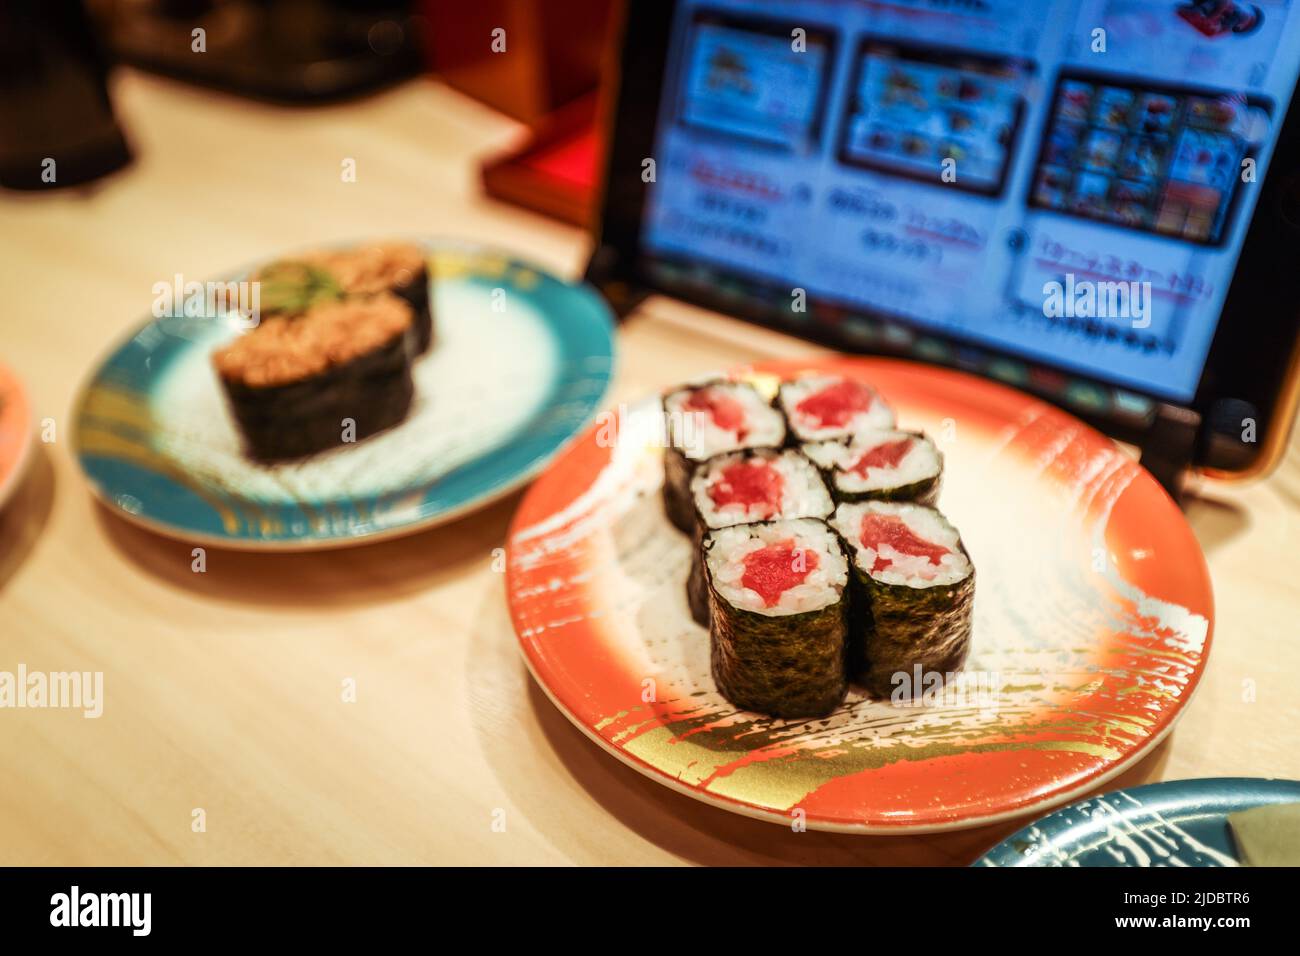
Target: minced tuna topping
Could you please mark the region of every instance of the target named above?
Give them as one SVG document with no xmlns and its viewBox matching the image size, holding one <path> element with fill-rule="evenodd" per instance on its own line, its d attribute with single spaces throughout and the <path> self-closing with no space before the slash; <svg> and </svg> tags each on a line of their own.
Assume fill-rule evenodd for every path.
<svg viewBox="0 0 1300 956">
<path fill-rule="evenodd" d="M 351 294 L 372 294 L 408 285 L 426 265 L 425 255 L 419 247 L 409 243 L 392 242 L 366 246 L 344 251 L 323 251 L 303 257 L 311 264 L 328 270 L 338 282 L 345 292 Z"/>
<path fill-rule="evenodd" d="M 408 303 L 394 296 L 384 294 L 363 299 L 349 299 L 321 304 L 296 317 L 276 316 L 265 319 L 256 327 L 213 354 L 213 363 L 222 378 L 255 387 L 282 385 L 316 375 L 378 349 L 411 328 L 413 315 Z"/>
</svg>

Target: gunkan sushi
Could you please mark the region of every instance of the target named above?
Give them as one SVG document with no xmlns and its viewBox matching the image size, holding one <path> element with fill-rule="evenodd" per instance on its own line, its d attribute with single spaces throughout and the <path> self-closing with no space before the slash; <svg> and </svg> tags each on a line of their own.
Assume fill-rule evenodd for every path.
<svg viewBox="0 0 1300 956">
<path fill-rule="evenodd" d="M 925 434 L 890 430 L 873 430 L 858 433 L 847 443 L 829 441 L 803 445 L 803 452 L 822 472 L 836 501 L 887 500 L 933 505 L 937 501 L 942 482 L 943 457 L 933 443 Z"/>
<path fill-rule="evenodd" d="M 687 583 L 687 594 L 692 616 L 701 626 L 708 626 L 708 592 L 700 556 L 700 545 L 706 532 L 733 525 L 793 518 L 830 518 L 834 505 L 818 471 L 806 458 L 795 450 L 752 449 L 718 455 L 697 467 L 690 485 L 694 519 L 694 547 Z"/>
<path fill-rule="evenodd" d="M 855 379 L 837 375 L 809 374 L 784 383 L 779 387 L 778 404 L 786 419 L 792 442 L 805 443 L 831 440 L 848 441 L 855 433 L 870 429 L 891 429 L 896 425 L 893 411 L 870 385 Z"/>
<path fill-rule="evenodd" d="M 414 344 L 413 315 L 408 303 L 394 296 L 383 294 L 371 297 L 330 301 L 314 306 L 299 315 L 277 315 L 266 319 L 213 354 L 213 363 L 251 457 L 263 460 L 296 458 L 361 439 L 400 422 L 409 410 L 414 391 L 411 369 Z"/>
<path fill-rule="evenodd" d="M 957 531 L 937 510 L 917 504 L 870 501 L 838 505 L 832 523 L 853 554 L 854 610 L 850 633 L 850 669 L 869 692 L 888 698 L 896 687 L 895 674 L 911 675 L 917 665 L 926 673 L 946 674 L 960 668 L 969 653 L 976 573 Z"/>
<path fill-rule="evenodd" d="M 742 382 L 716 381 L 677 389 L 663 398 L 668 446 L 665 450 L 663 497 L 667 516 L 679 530 L 691 535 L 695 527 L 689 486 L 695 467 L 700 463 L 721 453 L 750 448 L 780 448 L 785 442 L 785 426 L 781 414 L 750 384 Z"/>
<path fill-rule="evenodd" d="M 322 302 L 344 298 L 372 296 L 388 292 L 410 304 L 414 318 L 413 329 L 416 354 L 426 352 L 433 338 L 433 322 L 426 254 L 414 243 L 389 242 L 344 249 L 314 251 L 271 263 L 256 272 L 252 278 L 261 284 L 260 296 L 263 314 L 295 314 Z"/>
<path fill-rule="evenodd" d="M 824 522 L 813 519 L 794 519 L 724 528 L 706 533 L 702 547 L 711 607 L 711 670 L 718 689 L 735 707 L 781 717 L 823 717 L 842 702 L 847 688 L 846 652 L 849 572 L 841 542 Z"/>
</svg>

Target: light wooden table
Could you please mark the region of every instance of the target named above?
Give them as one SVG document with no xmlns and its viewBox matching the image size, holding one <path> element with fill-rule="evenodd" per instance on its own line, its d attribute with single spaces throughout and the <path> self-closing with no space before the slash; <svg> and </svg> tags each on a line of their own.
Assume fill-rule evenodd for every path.
<svg viewBox="0 0 1300 956">
<path fill-rule="evenodd" d="M 177 272 L 200 279 L 304 243 L 390 234 L 446 234 L 504 246 L 568 276 L 579 273 L 590 245 L 581 232 L 481 197 L 475 162 L 522 135 L 516 125 L 428 80 L 359 103 L 313 111 L 279 111 L 127 72 L 117 80 L 117 106 L 139 154 L 134 166 L 89 193 L 0 197 L 0 358 L 23 373 L 38 417 L 56 420 L 56 441 L 40 446 L 27 481 L 0 520 L 0 670 L 103 670 L 106 706 L 98 721 L 68 711 L 0 710 L 0 864 L 466 863 L 544 864 L 787 863 L 966 863 L 1018 825 L 919 838 L 862 838 L 792 832 L 695 803 L 636 774 L 590 744 L 533 686 L 519 656 L 490 552 L 502 544 L 518 495 L 436 531 L 378 545 L 313 555 L 265 556 L 209 551 L 207 574 L 191 573 L 189 547 L 126 526 L 93 503 L 68 448 L 69 414 L 75 388 L 107 347 L 148 313 L 152 284 Z M 1252 487 L 1207 487 L 1188 512 L 1211 567 L 1218 606 L 1214 652 L 1199 693 L 1171 738 L 1118 782 L 1237 774 L 1299 777 L 1300 577 L 1295 571 L 1300 508 L 1300 452 L 1294 445 L 1278 474 Z M 809 345 L 677 304 L 652 300 L 622 330 L 614 401 L 630 399 L 677 379 L 753 359 L 812 351 Z M 357 183 L 340 182 L 345 158 L 356 159 Z M 346 678 L 357 681 L 356 703 L 341 700 Z M 206 832 L 191 829 L 196 807 L 205 811 Z"/>
</svg>

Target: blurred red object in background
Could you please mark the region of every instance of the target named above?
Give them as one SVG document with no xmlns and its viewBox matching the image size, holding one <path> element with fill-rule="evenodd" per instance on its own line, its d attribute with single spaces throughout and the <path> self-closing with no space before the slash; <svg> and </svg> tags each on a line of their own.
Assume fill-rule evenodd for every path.
<svg viewBox="0 0 1300 956">
<path fill-rule="evenodd" d="M 599 181 L 604 162 L 607 129 L 598 123 L 599 94 L 593 93 L 555 112 L 537 123 L 525 146 L 483 163 L 482 175 L 485 191 L 490 195 L 579 226 L 590 227 L 595 225 Z"/>
<path fill-rule="evenodd" d="M 427 26 L 426 47 L 431 67 L 452 87 L 532 126 L 556 110 L 592 92 L 599 85 L 606 38 L 616 0 L 565 0 L 561 3 L 546 3 L 541 0 L 478 0 L 470 5 L 460 0 L 423 0 L 420 6 Z"/>
<path fill-rule="evenodd" d="M 618 0 L 567 0 L 563 3 L 545 3 L 541 0 L 485 0 L 470 7 L 447 0 L 423 0 L 421 10 L 426 28 L 425 46 L 432 67 L 448 85 L 529 125 L 533 133 L 523 145 L 482 165 L 483 188 L 490 195 L 576 225 L 590 226 L 595 223 L 598 186 L 605 153 L 604 90 L 603 79 L 615 69 L 611 44 L 621 7 Z"/>
</svg>

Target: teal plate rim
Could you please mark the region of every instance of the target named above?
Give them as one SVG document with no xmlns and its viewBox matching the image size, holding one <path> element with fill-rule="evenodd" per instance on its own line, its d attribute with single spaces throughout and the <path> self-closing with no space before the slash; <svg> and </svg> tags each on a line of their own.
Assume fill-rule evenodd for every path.
<svg viewBox="0 0 1300 956">
<path fill-rule="evenodd" d="M 92 389 L 109 380 L 118 388 L 142 387 L 142 396 L 161 368 L 145 368 L 142 359 L 163 355 L 165 364 L 195 345 L 181 335 L 168 335 L 166 346 L 147 348 L 138 343 L 141 335 L 163 323 L 186 323 L 178 317 L 149 318 L 115 341 L 91 367 L 78 388 L 72 405 L 72 451 L 94 496 L 112 513 L 164 537 L 235 550 L 308 551 L 368 544 L 431 529 L 498 501 L 531 481 L 583 431 L 606 400 L 612 387 L 615 359 L 615 320 L 611 309 L 589 283 L 564 281 L 548 270 L 499 247 L 451 239 L 398 237 L 420 244 L 429 253 L 480 261 L 494 268 L 457 279 L 500 283 L 528 273 L 537 285 L 522 292 L 534 302 L 556 344 L 560 356 L 548 392 L 533 414 L 498 444 L 431 482 L 360 500 L 344 494 L 329 500 L 298 503 L 255 503 L 256 519 L 244 519 L 231 531 L 217 506 L 162 472 L 118 454 L 90 452 L 82 445 L 88 419 L 86 404 Z M 388 527 L 367 517 L 386 501 L 393 501 L 424 487 L 416 516 Z M 112 427 L 123 441 L 148 444 L 148 435 L 116 421 Z M 318 507 L 337 512 L 324 532 L 309 511 Z M 214 281 L 238 281 L 256 266 L 214 277 Z M 366 239 L 316 244 L 310 248 L 348 247 Z M 149 514 L 128 504 L 148 499 Z M 249 531 L 255 520 L 260 533 Z"/>
<path fill-rule="evenodd" d="M 1212 850 L 1237 858 L 1237 853 L 1226 820 L 1228 814 L 1268 804 L 1300 802 L 1300 780 L 1265 777 L 1216 777 L 1170 780 L 1096 794 L 1045 815 L 1012 834 L 974 861 L 971 866 L 1020 867 L 1039 865 L 1036 861 L 1050 862 L 1048 848 L 1083 866 L 1098 865 L 1080 858 L 1100 853 L 1114 840 L 1108 836 L 1086 847 L 1083 842 L 1100 836 L 1115 823 L 1116 816 L 1106 815 L 1104 821 L 1086 813 L 1088 806 L 1100 799 L 1128 797 L 1137 802 L 1121 817 L 1151 817 L 1158 814 L 1161 819 L 1187 825 L 1188 820 L 1196 817 L 1197 841 L 1210 843 Z M 1028 848 L 1039 848 L 1030 859 Z"/>
</svg>

